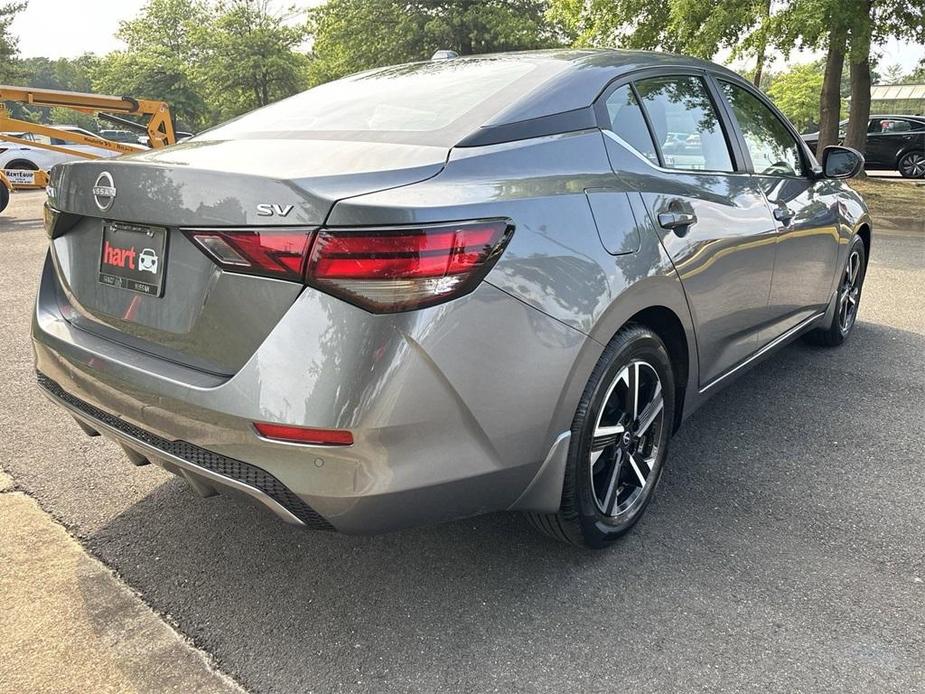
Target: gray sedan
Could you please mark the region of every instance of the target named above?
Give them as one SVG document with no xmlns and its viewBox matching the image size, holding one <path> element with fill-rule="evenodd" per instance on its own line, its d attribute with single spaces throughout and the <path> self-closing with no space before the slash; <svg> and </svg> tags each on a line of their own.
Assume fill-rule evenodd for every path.
<svg viewBox="0 0 925 694">
<path fill-rule="evenodd" d="M 871 223 L 864 201 L 843 182 L 864 164 L 858 152 L 838 146 L 825 150 L 820 165 L 787 120 L 748 81 L 717 65 L 666 54 L 601 49 L 482 56 L 387 67 L 332 82 L 239 118 L 170 148 L 104 161 L 69 163 L 53 169 L 46 218 L 50 244 L 34 314 L 33 335 L 39 386 L 91 435 L 102 434 L 118 442 L 137 466 L 153 462 L 183 477 L 203 496 L 230 488 L 252 496 L 289 523 L 364 534 L 500 510 L 525 511 L 537 527 L 557 539 L 603 548 L 632 527 L 649 503 L 666 461 L 671 434 L 709 397 L 749 366 L 799 335 L 828 347 L 844 343 L 855 321 L 871 244 Z"/>
</svg>

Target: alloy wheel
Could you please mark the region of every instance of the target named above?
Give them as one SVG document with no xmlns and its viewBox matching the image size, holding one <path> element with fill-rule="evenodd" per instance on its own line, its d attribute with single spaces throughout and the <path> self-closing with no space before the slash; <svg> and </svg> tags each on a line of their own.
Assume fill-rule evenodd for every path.
<svg viewBox="0 0 925 694">
<path fill-rule="evenodd" d="M 664 419 L 664 401 L 661 382 L 654 367 L 644 360 L 634 360 L 622 368 L 608 389 L 595 425 L 589 459 L 592 494 L 599 511 L 610 518 L 618 518 L 630 512 L 644 497 L 644 492 L 658 480 L 659 446 Z"/>
<path fill-rule="evenodd" d="M 904 156 L 900 163 L 900 172 L 905 176 L 911 178 L 919 178 L 925 176 L 925 154 L 919 153 L 911 153 Z"/>
<path fill-rule="evenodd" d="M 855 250 L 850 254 L 843 279 L 839 304 L 839 326 L 843 334 L 847 333 L 856 319 L 860 293 L 861 275 L 861 259 L 859 251 Z"/>
</svg>

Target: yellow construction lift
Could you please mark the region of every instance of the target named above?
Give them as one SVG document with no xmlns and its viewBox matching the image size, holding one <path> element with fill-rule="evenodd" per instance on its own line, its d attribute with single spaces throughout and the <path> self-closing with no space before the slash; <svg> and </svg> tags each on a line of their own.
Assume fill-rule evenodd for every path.
<svg viewBox="0 0 925 694">
<path fill-rule="evenodd" d="M 0 172 L 0 212 L 2 212 L 7 206 L 9 202 L 11 191 L 12 193 L 12 185 L 2 170 Z"/>
<path fill-rule="evenodd" d="M 4 102 L 16 102 L 35 106 L 68 108 L 83 113 L 96 115 L 101 119 L 147 135 L 151 148 L 160 148 L 176 143 L 176 137 L 173 120 L 168 104 L 162 101 L 33 88 L 0 85 L 0 141 L 6 141 L 89 159 L 100 159 L 100 155 L 63 146 L 21 138 L 20 134 L 30 133 L 71 143 L 86 145 L 123 154 L 137 152 L 139 147 L 85 134 L 12 118 Z M 5 181 L 14 188 L 43 188 L 47 183 L 47 171 L 5 170 Z M 147 117 L 147 121 L 143 124 L 121 117 L 126 115 Z"/>
</svg>

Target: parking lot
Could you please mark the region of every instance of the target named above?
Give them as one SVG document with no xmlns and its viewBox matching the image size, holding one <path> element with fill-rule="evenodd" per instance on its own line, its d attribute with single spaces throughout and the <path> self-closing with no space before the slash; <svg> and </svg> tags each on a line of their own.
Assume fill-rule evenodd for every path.
<svg viewBox="0 0 925 694">
<path fill-rule="evenodd" d="M 47 242 L 39 222 L 42 193 L 18 193 L 0 220 L 0 344 L 2 363 L 0 463 L 18 484 L 166 619 L 213 657 L 223 671 L 253 692 L 318 692 L 807 691 L 925 691 L 925 227 L 877 227 L 858 325 L 849 343 L 837 351 L 792 344 L 726 389 L 688 421 L 673 441 L 669 464 L 653 506 L 633 533 L 609 551 L 593 553 L 561 546 L 537 534 L 518 516 L 501 514 L 367 539 L 299 530 L 235 497 L 198 498 L 181 482 L 154 466 L 133 468 L 113 443 L 88 437 L 37 391 L 28 334 L 32 301 Z"/>
</svg>

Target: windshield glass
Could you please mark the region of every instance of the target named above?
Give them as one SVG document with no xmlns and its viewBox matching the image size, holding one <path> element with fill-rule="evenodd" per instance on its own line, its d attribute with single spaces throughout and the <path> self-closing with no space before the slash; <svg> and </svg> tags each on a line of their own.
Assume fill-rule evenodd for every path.
<svg viewBox="0 0 925 694">
<path fill-rule="evenodd" d="M 441 61 L 396 66 L 361 74 L 325 84 L 240 117 L 194 138 L 198 140 L 311 137 L 345 137 L 352 133 L 353 138 L 386 141 L 455 144 L 452 138 L 467 134 L 535 87 L 550 74 L 537 63 L 526 60 L 484 58 Z"/>
</svg>

